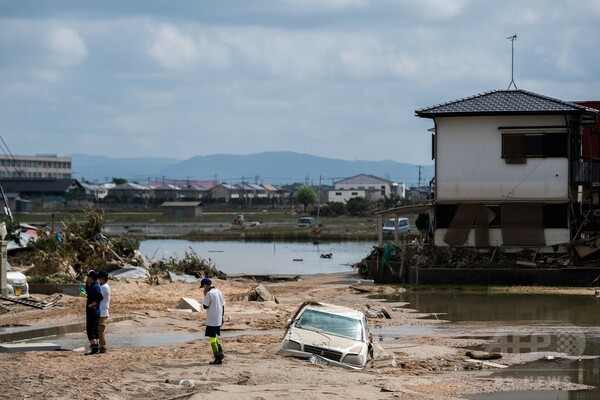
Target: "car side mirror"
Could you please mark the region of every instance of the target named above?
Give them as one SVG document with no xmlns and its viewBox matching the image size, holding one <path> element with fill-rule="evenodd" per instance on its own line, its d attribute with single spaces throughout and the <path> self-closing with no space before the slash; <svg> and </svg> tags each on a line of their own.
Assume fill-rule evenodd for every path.
<svg viewBox="0 0 600 400">
<path fill-rule="evenodd" d="M 286 324 L 288 328 L 289 327 L 290 327 L 292 323 L 292 319 L 288 319 Z"/>
</svg>

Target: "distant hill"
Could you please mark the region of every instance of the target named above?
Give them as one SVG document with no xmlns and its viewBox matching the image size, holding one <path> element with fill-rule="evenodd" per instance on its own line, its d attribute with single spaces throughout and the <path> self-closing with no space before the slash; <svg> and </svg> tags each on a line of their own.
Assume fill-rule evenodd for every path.
<svg viewBox="0 0 600 400">
<path fill-rule="evenodd" d="M 111 182 L 113 177 L 120 178 L 124 178 L 143 181 L 150 176 L 157 176 L 163 168 L 182 161 L 174 158 L 153 158 L 149 157 L 135 158 L 114 158 L 102 156 L 79 154 L 70 155 L 72 162 L 72 169 L 74 178 L 79 179 L 84 178 L 89 181 L 103 183 L 107 181 Z"/>
<path fill-rule="evenodd" d="M 72 155 L 73 171 L 76 178 L 84 177 L 89 180 L 102 182 L 117 177 L 131 179 L 142 183 L 158 178 L 212 180 L 216 178 L 219 182 L 236 183 L 240 181 L 277 184 L 282 184 L 308 181 L 311 184 L 318 184 L 320 176 L 324 177 L 322 183 L 330 185 L 333 181 L 363 173 L 373 175 L 393 181 L 414 185 L 418 183 L 419 168 L 415 165 L 387 160 L 381 161 L 353 161 L 327 158 L 292 152 L 264 152 L 245 155 L 220 154 L 204 156 L 196 156 L 186 160 L 163 158 L 113 158 L 78 154 Z M 433 175 L 433 165 L 421 167 L 421 185 L 427 184 Z"/>
</svg>

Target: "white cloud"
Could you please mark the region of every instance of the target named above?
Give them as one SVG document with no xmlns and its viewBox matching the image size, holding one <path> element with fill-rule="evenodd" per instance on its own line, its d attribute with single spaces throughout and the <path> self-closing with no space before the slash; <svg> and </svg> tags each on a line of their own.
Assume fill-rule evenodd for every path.
<svg viewBox="0 0 600 400">
<path fill-rule="evenodd" d="M 214 35 L 210 32 L 206 35 L 200 27 L 200 34 L 187 34 L 173 26 L 166 25 L 160 28 L 147 52 L 164 68 L 170 70 L 181 71 L 198 66 L 219 67 L 225 67 L 229 65 L 230 59 L 229 51 L 226 47 L 219 43 L 215 43 Z"/>
<path fill-rule="evenodd" d="M 199 55 L 193 40 L 191 37 L 180 32 L 177 28 L 170 26 L 163 26 L 159 31 L 154 41 L 149 50 L 149 53 L 163 68 L 175 70 L 179 70 L 184 69 L 198 59 Z"/>
<path fill-rule="evenodd" d="M 409 4 L 411 9 L 418 13 L 419 17 L 425 20 L 442 20 L 451 19 L 460 15 L 467 5 L 467 0 L 408 0 L 403 4 Z"/>
<path fill-rule="evenodd" d="M 46 44 L 53 61 L 59 65 L 68 66 L 79 64 L 87 56 L 88 52 L 84 41 L 78 32 L 73 29 L 66 27 L 58 26 L 51 28 L 46 39 Z"/>
<path fill-rule="evenodd" d="M 348 9 L 363 8 L 369 6 L 370 0 L 280 0 L 284 3 L 301 10 L 314 12 L 335 11 L 339 11 Z"/>
</svg>

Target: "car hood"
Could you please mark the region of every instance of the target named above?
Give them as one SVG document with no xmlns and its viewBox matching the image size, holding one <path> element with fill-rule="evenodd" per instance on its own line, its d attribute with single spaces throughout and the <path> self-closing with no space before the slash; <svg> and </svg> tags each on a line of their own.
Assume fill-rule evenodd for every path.
<svg viewBox="0 0 600 400">
<path fill-rule="evenodd" d="M 8 281 L 25 283 L 27 279 L 25 275 L 23 273 L 15 271 L 7 271 L 7 279 Z"/>
<path fill-rule="evenodd" d="M 326 348 L 338 349 L 348 353 L 356 354 L 361 353 L 362 349 L 367 345 L 367 343 L 330 334 L 307 330 L 296 327 L 293 327 L 288 334 L 288 339 L 301 343 L 319 347 Z"/>
</svg>

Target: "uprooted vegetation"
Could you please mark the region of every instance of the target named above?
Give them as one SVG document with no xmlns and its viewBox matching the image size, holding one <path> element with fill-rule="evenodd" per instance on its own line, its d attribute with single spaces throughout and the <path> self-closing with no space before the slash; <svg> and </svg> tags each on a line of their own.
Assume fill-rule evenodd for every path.
<svg viewBox="0 0 600 400">
<path fill-rule="evenodd" d="M 150 269 L 151 275 L 163 274 L 168 271 L 178 274 L 182 274 L 191 275 L 197 277 L 207 276 L 210 277 L 217 277 L 221 279 L 226 279 L 226 274 L 218 270 L 211 259 L 206 260 L 199 256 L 191 247 L 185 254 L 183 258 L 179 259 L 172 257 L 165 259 L 152 262 Z"/>
<path fill-rule="evenodd" d="M 173 259 L 154 261 L 151 265 L 139 251 L 139 247 L 142 237 L 124 233 L 110 239 L 102 234 L 104 226 L 104 216 L 102 211 L 87 208 L 84 212 L 84 223 L 71 219 L 60 223 L 61 229 L 39 229 L 37 240 L 30 242 L 27 248 L 13 256 L 11 261 L 14 265 L 31 266 L 25 273 L 30 277 L 30 282 L 70 282 L 79 281 L 91 269 L 106 269 L 110 271 L 128 266 L 138 266 L 148 269 L 152 277 L 164 276 L 167 270 L 174 272 L 199 276 L 216 276 L 224 278 L 225 274 L 218 270 L 210 260 L 206 261 L 190 249 L 181 260 Z"/>
</svg>

